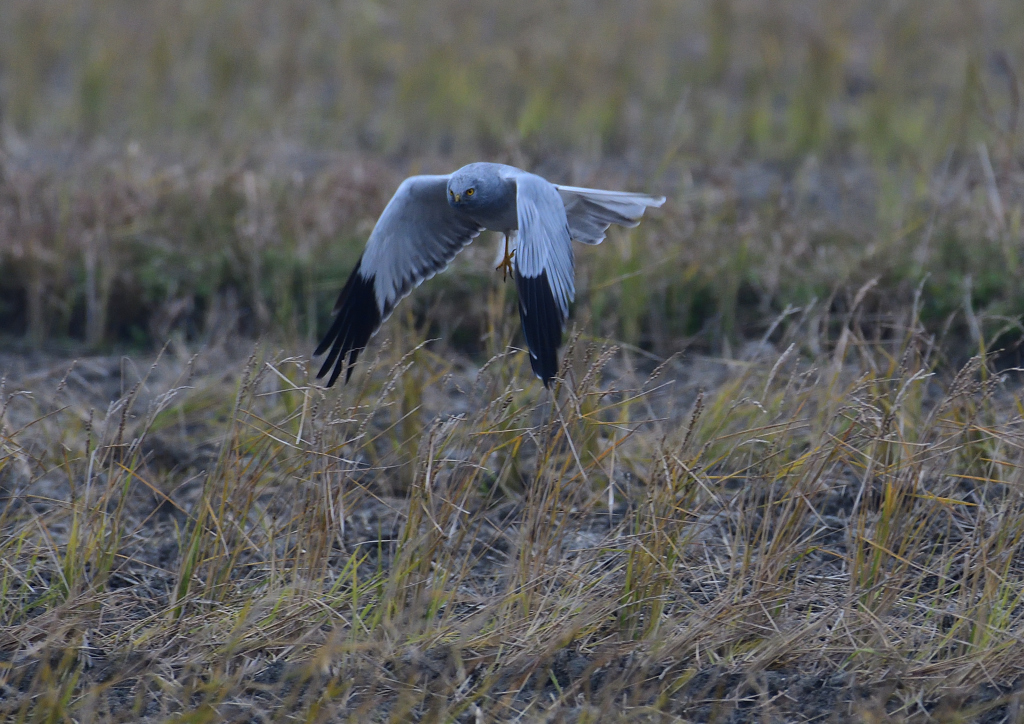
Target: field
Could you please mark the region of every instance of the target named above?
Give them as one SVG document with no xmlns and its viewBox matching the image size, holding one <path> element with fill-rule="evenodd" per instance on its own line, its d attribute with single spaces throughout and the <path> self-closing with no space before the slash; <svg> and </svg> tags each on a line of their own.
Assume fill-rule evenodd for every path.
<svg viewBox="0 0 1024 724">
<path fill-rule="evenodd" d="M 432 2 L 9 0 L 0 7 L 0 711 L 11 722 L 425 721 L 468 722 L 1024 721 L 1024 393 L 1022 389 L 1024 210 L 1024 5 L 1008 0 L 820 3 L 758 0 L 519 3 Z M 529 374 L 512 287 L 492 271 L 498 239 L 484 236 L 404 302 L 371 343 L 350 383 L 324 390 L 309 356 L 375 220 L 400 180 L 411 173 L 448 171 L 477 158 L 513 163 L 564 183 L 666 194 L 667 205 L 597 247 L 577 247 L 577 295 L 559 382 L 548 392 Z"/>
</svg>

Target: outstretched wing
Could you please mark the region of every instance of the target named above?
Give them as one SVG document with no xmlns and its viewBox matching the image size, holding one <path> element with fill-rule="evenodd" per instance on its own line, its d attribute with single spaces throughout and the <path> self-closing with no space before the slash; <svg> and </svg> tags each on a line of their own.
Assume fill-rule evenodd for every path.
<svg viewBox="0 0 1024 724">
<path fill-rule="evenodd" d="M 606 231 L 611 224 L 633 227 L 637 226 L 647 207 L 660 207 L 665 201 L 665 197 L 634 193 L 602 190 L 554 185 L 563 200 L 572 239 L 587 244 L 598 244 L 604 240 Z"/>
<path fill-rule="evenodd" d="M 395 305 L 421 283 L 446 268 L 459 251 L 481 232 L 482 227 L 466 215 L 452 208 L 447 202 L 446 193 L 449 176 L 414 176 L 403 181 L 383 212 L 370 236 L 363 254 L 342 290 L 334 307 L 336 316 L 329 330 L 315 351 L 314 356 L 329 352 L 316 378 L 331 372 L 327 386 L 333 385 L 345 366 L 347 382 L 360 352 L 365 348 L 370 338 L 390 315 Z"/>
<path fill-rule="evenodd" d="M 520 316 L 530 353 L 531 368 L 547 387 L 558 370 L 558 351 L 569 310 L 569 304 L 574 298 L 574 263 L 569 226 L 563 201 L 555 186 L 539 176 L 522 172 L 513 176 L 517 186 L 517 211 L 518 229 L 515 262 L 515 275 L 519 299 Z"/>
</svg>

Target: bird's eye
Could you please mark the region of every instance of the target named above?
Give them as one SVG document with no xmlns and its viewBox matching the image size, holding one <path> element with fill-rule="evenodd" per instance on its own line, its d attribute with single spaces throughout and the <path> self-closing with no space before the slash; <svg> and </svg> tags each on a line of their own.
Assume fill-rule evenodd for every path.
<svg viewBox="0 0 1024 724">
<path fill-rule="evenodd" d="M 475 189 L 471 188 L 465 192 L 467 197 L 471 196 L 475 193 Z"/>
</svg>

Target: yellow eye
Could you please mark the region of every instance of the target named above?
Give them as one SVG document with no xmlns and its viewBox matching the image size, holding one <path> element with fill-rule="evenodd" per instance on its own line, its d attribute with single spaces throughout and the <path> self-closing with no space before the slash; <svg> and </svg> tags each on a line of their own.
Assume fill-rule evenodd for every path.
<svg viewBox="0 0 1024 724">
<path fill-rule="evenodd" d="M 471 188 L 465 192 L 467 197 L 471 196 L 475 193 L 475 189 Z"/>
</svg>

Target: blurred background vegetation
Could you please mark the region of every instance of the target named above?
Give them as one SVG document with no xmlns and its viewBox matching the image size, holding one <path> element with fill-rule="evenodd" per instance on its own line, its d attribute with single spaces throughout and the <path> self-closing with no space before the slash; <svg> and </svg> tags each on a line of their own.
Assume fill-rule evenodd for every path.
<svg viewBox="0 0 1024 724">
<path fill-rule="evenodd" d="M 959 356 L 985 346 L 1011 349 L 1021 336 L 1024 295 L 1020 282 L 1024 169 L 1021 164 L 1021 77 L 1024 72 L 1024 4 L 1013 0 L 860 0 L 845 3 L 783 0 L 487 2 L 458 0 L 371 2 L 228 0 L 4 0 L 0 19 L 0 334 L 35 345 L 148 346 L 176 337 L 196 341 L 229 331 L 315 337 L 374 220 L 400 179 L 411 172 L 448 170 L 477 159 L 512 162 L 562 182 L 666 193 L 670 202 L 635 231 L 614 234 L 603 248 L 579 251 L 582 325 L 662 355 L 690 344 L 730 356 L 771 330 L 772 320 L 788 311 L 817 316 L 827 332 L 831 314 L 853 305 L 858 288 L 865 318 L 897 318 L 914 306 Z M 474 250 L 414 296 L 407 313 L 424 335 L 442 331 L 472 355 L 489 329 L 488 315 L 463 302 L 494 288 L 490 248 Z M 491 299 L 513 310 L 503 288 Z"/>
</svg>

